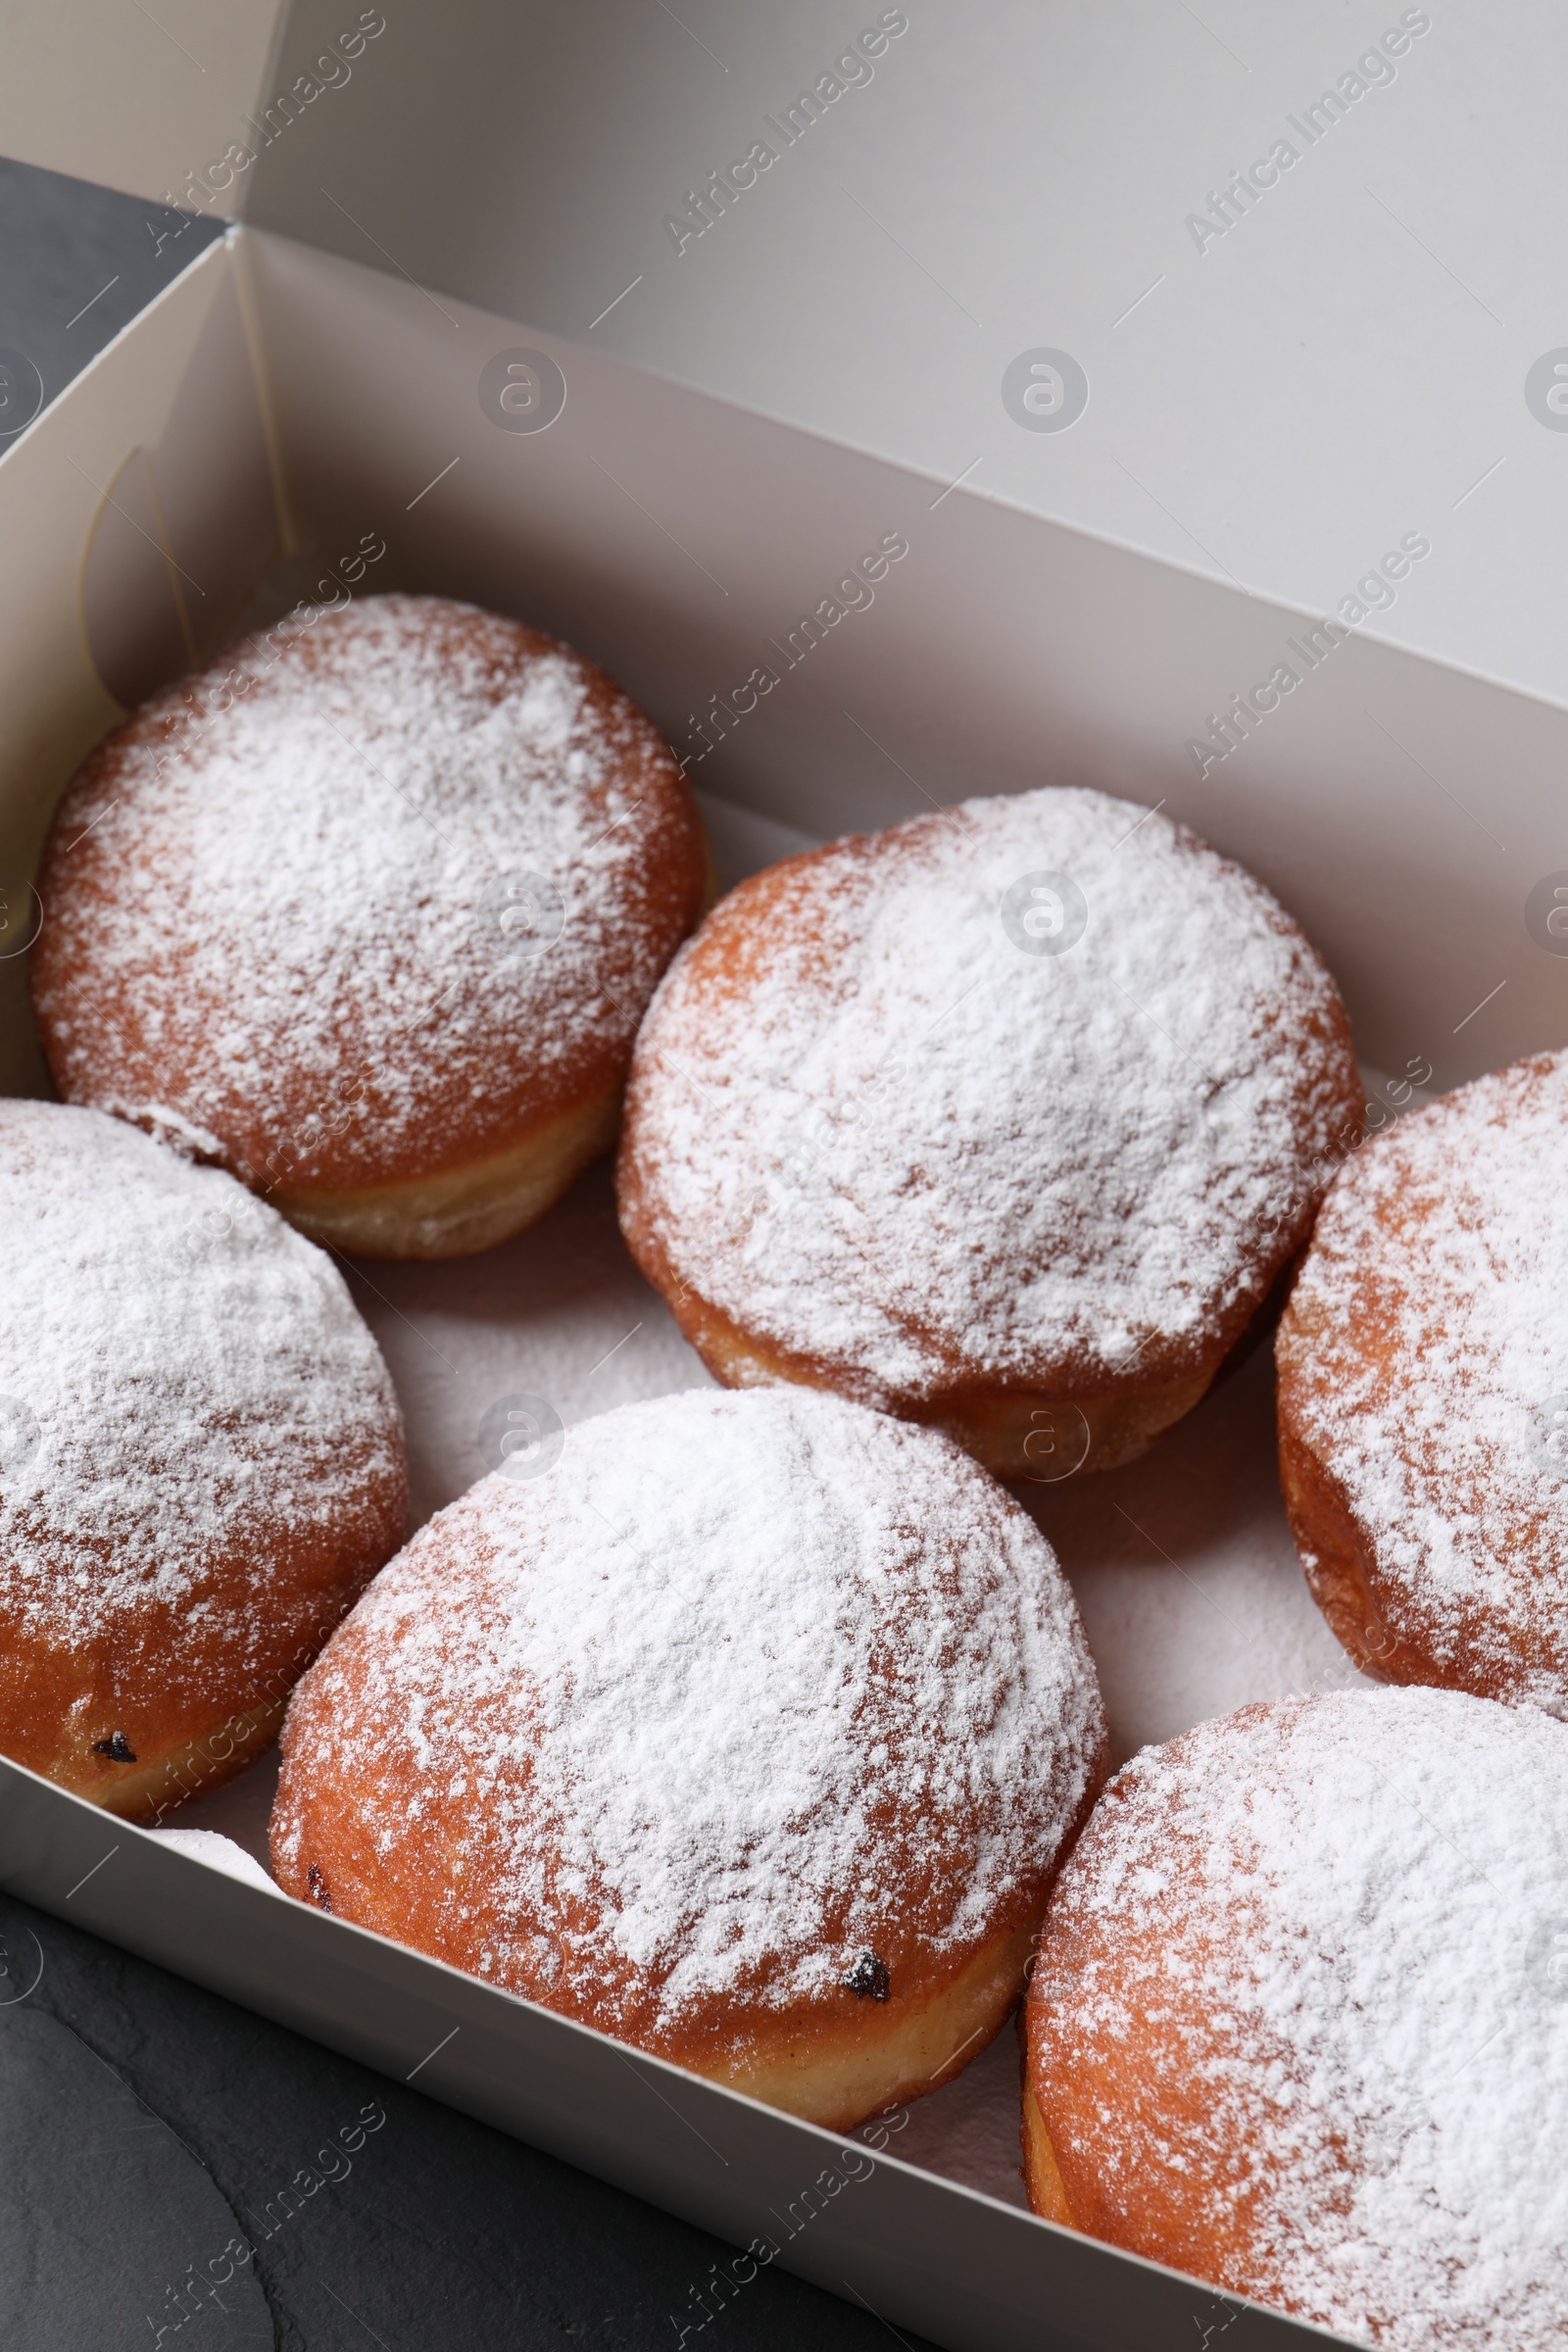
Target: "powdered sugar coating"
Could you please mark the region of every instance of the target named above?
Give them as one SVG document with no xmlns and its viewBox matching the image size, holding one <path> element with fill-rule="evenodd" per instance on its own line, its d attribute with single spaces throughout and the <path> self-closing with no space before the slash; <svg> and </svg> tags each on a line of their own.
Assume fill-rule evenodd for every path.
<svg viewBox="0 0 1568 2352">
<path fill-rule="evenodd" d="M 1558 2145 L 1568 2084 L 1568 1731 L 1543 1716 L 1456 1692 L 1357 1691 L 1249 1708 L 1138 1756 L 1112 1783 L 1054 1893 L 1030 2015 L 1030 2079 L 1054 2138 L 1068 2191 L 1125 2224 L 1104 2233 L 1167 2261 L 1184 2258 L 1170 2213 L 1237 2252 L 1220 2281 L 1397 2352 L 1560 2346 L 1568 2299 L 1568 2196 Z"/>
<path fill-rule="evenodd" d="M 197 1168 L 124 1124 L 80 1108 L 15 1100 L 0 1102 L 0 1231 L 6 1235 L 5 1301 L 0 1318 L 0 1679 L 7 1715 L 27 1702 L 7 1687 L 23 1653 L 53 1661 L 85 1691 L 99 1669 L 149 1710 L 209 1696 L 221 1706 L 270 1695 L 256 1687 L 288 1650 L 295 1672 L 398 1539 L 405 1494 L 401 1417 L 382 1357 L 331 1261 L 221 1171 Z"/>
<path fill-rule="evenodd" d="M 702 842 L 691 797 L 653 727 L 602 674 L 564 646 L 473 608 L 428 597 L 368 598 L 293 630 L 248 639 L 210 670 L 160 693 L 93 755 L 58 813 L 41 886 L 47 913 L 34 965 L 34 1001 L 56 1083 L 70 1099 L 117 1111 L 257 1181 L 347 1189 L 444 1169 L 510 1148 L 538 1125 L 619 1079 L 652 989 L 698 909 Z"/>
<path fill-rule="evenodd" d="M 1435 1677 L 1568 1714 L 1568 1203 L 1562 1176 L 1568 1124 L 1568 1055 L 1521 1061 L 1408 1116 L 1346 1166 L 1326 1199 L 1279 1340 L 1283 1412 L 1296 1439 L 1324 1468 L 1348 1509 L 1387 1632 L 1423 1658 Z"/>
<path fill-rule="evenodd" d="M 298 1892 L 318 1860 L 333 1908 L 648 2045 L 714 2016 L 842 1999 L 844 1971 L 866 1944 L 889 1966 L 894 1988 L 1030 1916 L 1100 1764 L 1105 1735 L 1098 1685 L 1069 1589 L 1031 1520 L 952 1444 L 822 1395 L 791 1390 L 730 1395 L 700 1390 L 621 1408 L 572 1428 L 556 1468 L 528 1484 L 493 1475 L 438 1516 L 381 1575 L 295 1694 L 286 1731 L 272 1851 L 281 1881 Z"/>
<path fill-rule="evenodd" d="M 1097 1395 L 1212 1370 L 1301 1236 L 1333 1146 L 1360 1100 L 1348 1030 L 1333 983 L 1300 933 L 1258 883 L 1160 815 L 1088 790 L 1048 790 L 976 802 L 795 860 L 731 894 L 670 968 L 638 1040 L 622 1158 L 623 1217 L 634 1249 L 669 1295 L 691 1290 L 737 1325 L 867 1402 L 902 1410 L 988 1383 Z M 1083 932 L 1061 953 L 1040 952 L 1008 891 L 1062 873 L 1082 896 Z"/>
</svg>

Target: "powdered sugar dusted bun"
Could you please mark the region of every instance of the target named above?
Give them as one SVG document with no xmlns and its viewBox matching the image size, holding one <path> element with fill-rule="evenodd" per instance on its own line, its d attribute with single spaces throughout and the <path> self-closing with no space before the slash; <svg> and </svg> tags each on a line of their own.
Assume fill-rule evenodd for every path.
<svg viewBox="0 0 1568 2352">
<path fill-rule="evenodd" d="M 210 669 L 156 696 L 94 751 L 59 809 L 39 881 L 46 914 L 32 965 L 38 1026 L 61 1094 L 128 1118 L 237 1173 L 315 1238 L 367 1254 L 437 1257 L 482 1249 L 532 1222 L 612 1140 L 633 1036 L 659 976 L 702 908 L 707 856 L 692 797 L 656 730 L 602 672 L 561 644 L 514 622 L 435 598 L 389 595 L 244 641 Z"/>
<path fill-rule="evenodd" d="M 0 1100 L 0 1231 L 6 1238 L 5 1300 L 0 1319 L 0 1751 L 116 1812 L 144 1818 L 239 1770 L 270 1742 L 293 1682 L 404 1533 L 406 1484 L 401 1418 L 382 1358 L 331 1261 L 220 1170 L 198 1169 L 128 1126 L 86 1109 Z"/>
<path fill-rule="evenodd" d="M 633 1251 L 716 1377 L 732 1385 L 784 1379 L 832 1388 L 886 1410 L 945 1427 L 995 1470 L 1049 1476 L 1129 1460 L 1200 1398 L 1305 1236 L 1332 1152 L 1356 1125 L 1360 1095 L 1348 1025 L 1334 984 L 1299 930 L 1256 881 L 1161 815 L 1085 790 L 984 800 L 790 859 L 729 894 L 672 966 L 638 1039 L 619 1166 L 622 1224 Z"/>
<path fill-rule="evenodd" d="M 295 1693 L 285 1727 L 271 1858 L 284 1889 L 752 2095 L 838 2128 L 946 2080 L 989 2040 L 1014 2003 L 1051 1875 L 1103 1774 L 1104 1726 L 1098 1685 L 1070 1591 L 1031 1520 L 949 1442 L 803 1390 L 729 1396 L 704 1390 L 621 1408 L 571 1429 L 557 1466 L 527 1484 L 493 1475 L 427 1525 L 382 1574 Z"/>
<path fill-rule="evenodd" d="M 1450 1691 L 1355 1691 L 1250 1707 L 1137 1756 L 1112 1782 L 1053 1894 L 1027 2010 L 1026 2171 L 1036 2210 L 1131 2250 L 1396 2352 L 1558 2352 L 1568 2304 L 1568 2195 L 1558 2142 L 1568 2095 L 1568 1730 L 1544 1716 Z"/>
<path fill-rule="evenodd" d="M 1409 1115 L 1347 1165 L 1328 1194 L 1278 1337 L 1281 1465 L 1287 1504 L 1311 1587 L 1332 1628 L 1365 1670 L 1393 1682 L 1435 1683 L 1568 1714 L 1568 1618 L 1562 1563 L 1568 1555 L 1568 1197 L 1564 1190 L 1568 1055 L 1522 1060 Z"/>
</svg>

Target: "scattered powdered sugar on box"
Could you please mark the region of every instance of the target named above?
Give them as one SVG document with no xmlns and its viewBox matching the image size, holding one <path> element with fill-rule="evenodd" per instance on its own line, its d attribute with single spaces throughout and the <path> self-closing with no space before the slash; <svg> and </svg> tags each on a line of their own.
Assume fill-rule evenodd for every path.
<svg viewBox="0 0 1568 2352">
<path fill-rule="evenodd" d="M 252 1855 L 233 1839 L 216 1831 L 187 1826 L 153 1830 L 147 1834 L 172 1850 L 185 1853 L 227 1875 L 275 1894 L 279 1891 L 270 1875 Z"/>
</svg>

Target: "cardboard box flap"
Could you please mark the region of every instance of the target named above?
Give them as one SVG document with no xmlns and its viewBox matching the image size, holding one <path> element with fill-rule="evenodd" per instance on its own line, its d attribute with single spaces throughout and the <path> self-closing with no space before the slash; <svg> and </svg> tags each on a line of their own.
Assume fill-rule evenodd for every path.
<svg viewBox="0 0 1568 2352">
<path fill-rule="evenodd" d="M 1568 463 L 1568 332 L 1541 295 L 1556 281 L 1563 226 L 1539 178 L 1568 60 L 1568 17 L 1528 0 L 1500 42 L 1479 15 L 1394 4 L 1356 27 L 1323 0 L 1283 20 L 1235 0 L 1217 12 L 1010 1 L 975 15 L 948 4 L 762 12 L 726 0 L 684 11 L 471 0 L 411 16 L 344 0 L 296 0 L 290 9 L 184 5 L 108 31 L 74 3 L 29 19 L 0 139 L 14 154 L 266 226 L 917 468 L 944 494 L 996 497 L 1549 699 L 1568 701 L 1555 560 L 1536 526 Z M 1250 682 L 1219 673 L 1193 681 L 1202 712 Z M 1435 561 L 1396 577 L 1407 534 L 1430 539 Z"/>
<path fill-rule="evenodd" d="M 274 88 L 321 90 L 260 154 L 243 205 L 250 220 L 917 468 L 941 491 L 994 496 L 1536 693 L 1568 701 L 1555 558 L 1535 526 L 1568 461 L 1551 353 L 1568 329 L 1549 306 L 1564 231 L 1537 161 L 1555 141 L 1555 94 L 1568 74 L 1568 17 L 1528 0 L 1500 41 L 1479 13 L 1389 3 L 1358 23 L 1323 0 L 1285 16 L 1235 0 L 1216 11 L 1009 1 L 973 13 L 944 0 L 764 12 L 726 0 L 686 8 L 469 5 L 389 17 L 343 82 L 328 58 L 357 12 L 346 0 L 294 0 Z M 1435 559 L 1401 584 L 1377 568 L 1411 531 L 1431 539 Z M 1248 679 L 1194 678 L 1200 712 Z"/>
</svg>

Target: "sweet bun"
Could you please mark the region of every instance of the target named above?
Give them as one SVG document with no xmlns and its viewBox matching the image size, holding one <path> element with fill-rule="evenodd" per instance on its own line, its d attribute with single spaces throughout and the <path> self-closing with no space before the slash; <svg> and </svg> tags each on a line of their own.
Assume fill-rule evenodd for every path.
<svg viewBox="0 0 1568 2352">
<path fill-rule="evenodd" d="M 7 1242 L 4 1314 L 0 1314 L 0 1752 L 116 1813 L 145 1819 L 241 1769 L 271 1740 L 293 1682 L 404 1534 L 406 1479 L 401 1419 L 384 1363 L 332 1262 L 220 1171 L 196 1168 L 131 1127 L 87 1109 L 0 1100 L 0 1228 Z"/>
<path fill-rule="evenodd" d="M 1559 2352 L 1568 2303 L 1568 2189 L 1560 2158 L 1560 2120 L 1567 2106 L 1568 1730 L 1543 1715 L 1445 1690 L 1364 1690 L 1251 1706 L 1139 1755 L 1110 1785 L 1053 1893 L 1027 2006 L 1026 2174 L 1035 2210 L 1126 2249 L 1393 2352 Z"/>
<path fill-rule="evenodd" d="M 656 730 L 603 673 L 565 647 L 520 624 L 438 598 L 377 597 L 243 641 L 212 667 L 154 697 L 91 754 L 57 813 L 38 882 L 45 914 L 31 968 L 38 1030 L 61 1095 L 127 1118 L 236 1173 L 316 1240 L 368 1255 L 439 1257 L 481 1250 L 531 1223 L 613 1139 L 632 1039 L 655 984 L 705 901 L 707 854 L 692 796 Z"/>
<path fill-rule="evenodd" d="M 1363 1669 L 1389 1682 L 1434 1684 L 1568 1713 L 1568 1203 L 1563 1175 L 1568 1123 L 1568 1055 L 1525 1059 L 1407 1115 L 1349 1161 L 1329 1192 L 1278 1335 L 1280 1452 L 1286 1503 L 1310 1585 L 1332 1629 Z"/>
<path fill-rule="evenodd" d="M 716 1378 L 730 1385 L 800 1381 L 945 1429 L 999 1473 L 1045 1477 L 1130 1460 L 1201 1396 L 1303 1241 L 1334 1152 L 1359 1133 L 1360 1080 L 1335 985 L 1302 934 L 1257 882 L 1162 815 L 1091 791 L 1044 790 L 963 806 L 789 859 L 730 893 L 670 968 L 637 1042 L 618 1169 L 622 1226 L 633 1252 Z"/>
<path fill-rule="evenodd" d="M 792 1390 L 733 1396 L 703 1390 L 621 1408 L 571 1429 L 556 1466 L 528 1483 L 494 1474 L 429 1523 L 382 1574 L 301 1684 L 289 1708 L 270 1843 L 284 1890 L 751 2095 L 837 2129 L 941 2082 L 976 2054 L 1013 2007 L 1052 1876 L 1102 1776 L 1105 1733 L 1098 1684 L 1069 1589 L 1029 1517 L 952 1445 L 832 1397 Z"/>
</svg>

